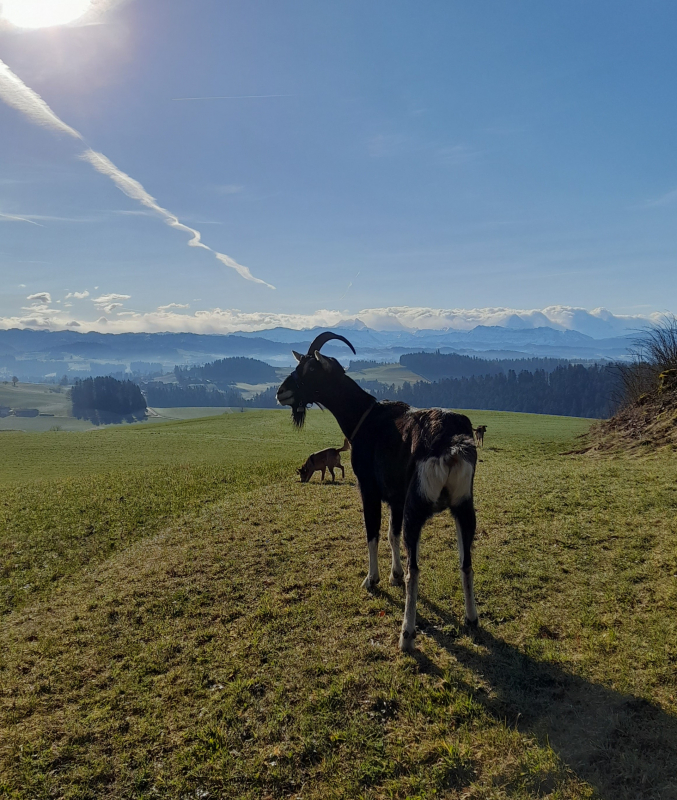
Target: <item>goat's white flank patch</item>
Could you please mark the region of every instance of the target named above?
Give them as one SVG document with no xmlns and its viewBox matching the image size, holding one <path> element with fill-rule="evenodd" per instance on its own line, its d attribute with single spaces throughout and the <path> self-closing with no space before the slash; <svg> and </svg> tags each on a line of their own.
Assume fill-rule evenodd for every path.
<svg viewBox="0 0 677 800">
<path fill-rule="evenodd" d="M 473 466 L 461 457 L 446 455 L 438 458 L 430 458 L 420 462 L 417 469 L 420 488 L 424 497 L 433 503 L 437 503 L 445 486 L 449 496 L 450 506 L 455 506 L 471 496 L 473 473 Z"/>
</svg>

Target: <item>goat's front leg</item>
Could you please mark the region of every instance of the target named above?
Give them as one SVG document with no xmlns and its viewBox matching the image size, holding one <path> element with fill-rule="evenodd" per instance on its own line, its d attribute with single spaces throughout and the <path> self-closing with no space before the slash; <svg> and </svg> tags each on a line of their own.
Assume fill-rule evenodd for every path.
<svg viewBox="0 0 677 800">
<path fill-rule="evenodd" d="M 476 529 L 476 516 L 472 499 L 468 498 L 457 507 L 451 508 L 456 524 L 460 572 L 464 596 L 465 614 L 465 624 L 472 627 L 476 627 L 478 623 L 478 617 L 474 594 L 474 579 L 471 556 L 471 549 Z"/>
<path fill-rule="evenodd" d="M 381 499 L 377 492 L 362 490 L 363 509 L 369 555 L 369 568 L 367 576 L 362 584 L 362 588 L 372 589 L 379 583 L 380 579 L 378 561 L 378 548 L 381 520 Z"/>
<path fill-rule="evenodd" d="M 403 651 L 409 651 L 413 649 L 414 641 L 416 634 L 416 613 L 419 579 L 419 569 L 418 560 L 421 530 L 426 520 L 431 516 L 429 504 L 414 490 L 408 494 L 404 512 L 404 542 L 408 560 L 408 566 L 406 580 L 406 592 L 404 617 L 399 642 L 399 648 Z"/>
<path fill-rule="evenodd" d="M 391 549 L 392 559 L 392 564 L 390 578 L 390 585 L 395 586 L 401 586 L 404 582 L 404 573 L 401 561 L 400 548 L 401 533 L 403 517 L 403 508 L 390 507 L 390 520 L 388 538 Z"/>
</svg>

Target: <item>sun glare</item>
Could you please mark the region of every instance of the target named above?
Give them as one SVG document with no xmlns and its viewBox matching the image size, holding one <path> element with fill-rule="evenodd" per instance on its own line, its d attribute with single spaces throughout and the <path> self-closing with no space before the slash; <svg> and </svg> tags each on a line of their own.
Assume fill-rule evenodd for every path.
<svg viewBox="0 0 677 800">
<path fill-rule="evenodd" d="M 66 24 L 75 21 L 86 13 L 92 5 L 92 0 L 0 0 L 0 16 L 12 24 L 18 27 L 34 29 Z"/>
</svg>

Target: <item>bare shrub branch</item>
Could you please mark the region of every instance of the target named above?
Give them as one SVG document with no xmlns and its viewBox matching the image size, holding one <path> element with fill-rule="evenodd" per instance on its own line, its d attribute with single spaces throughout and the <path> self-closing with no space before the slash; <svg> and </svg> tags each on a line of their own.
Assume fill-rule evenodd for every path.
<svg viewBox="0 0 677 800">
<path fill-rule="evenodd" d="M 622 405 L 630 405 L 640 401 L 643 396 L 656 390 L 659 374 L 671 369 L 677 369 L 677 317 L 667 314 L 658 325 L 645 329 L 634 339 L 631 351 L 632 361 L 617 365 L 622 388 Z"/>
</svg>

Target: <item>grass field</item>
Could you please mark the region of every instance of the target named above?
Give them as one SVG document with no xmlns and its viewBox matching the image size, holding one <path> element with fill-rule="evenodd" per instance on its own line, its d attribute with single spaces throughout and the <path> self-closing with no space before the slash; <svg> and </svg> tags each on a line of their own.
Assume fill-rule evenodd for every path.
<svg viewBox="0 0 677 800">
<path fill-rule="evenodd" d="M 454 539 L 447 517 L 439 516 L 423 532 L 418 650 L 412 657 L 396 651 L 404 593 L 386 584 L 371 595 L 360 589 L 367 561 L 358 495 L 349 466 L 345 482 L 298 484 L 294 470 L 310 451 L 342 441 L 331 415 L 311 411 L 305 431 L 294 432 L 285 413 L 256 411 L 194 420 L 110 428 L 92 433 L 1 434 L 0 493 L 0 796 L 15 798 L 496 798 L 677 799 L 677 465 L 668 451 L 644 457 L 571 455 L 589 424 L 586 420 L 470 411 L 472 423 L 489 425 L 475 485 L 480 530 L 474 551 L 481 630 L 471 637 L 459 623 L 463 609 Z M 387 572 L 387 543 L 382 541 L 382 572 Z"/>
<path fill-rule="evenodd" d="M 390 363 L 380 365 L 362 370 L 350 371 L 350 377 L 356 380 L 378 381 L 389 385 L 394 384 L 400 388 L 405 382 L 414 383 L 422 381 L 427 383 L 427 379 L 424 378 L 398 363 Z"/>
<path fill-rule="evenodd" d="M 0 404 L 12 408 L 36 408 L 42 413 L 53 416 L 25 417 L 0 417 L 0 431 L 23 431 L 44 432 L 58 426 L 63 431 L 85 431 L 95 428 L 90 422 L 72 417 L 71 406 L 66 390 L 56 391 L 59 387 L 42 384 L 20 383 L 15 387 L 10 383 L 0 382 Z"/>
</svg>

